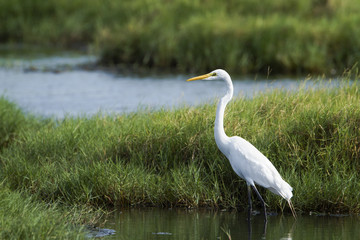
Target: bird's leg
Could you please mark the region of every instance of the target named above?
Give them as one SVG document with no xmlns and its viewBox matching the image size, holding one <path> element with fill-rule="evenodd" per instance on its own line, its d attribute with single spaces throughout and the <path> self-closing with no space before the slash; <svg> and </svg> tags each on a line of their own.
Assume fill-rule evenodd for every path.
<svg viewBox="0 0 360 240">
<path fill-rule="evenodd" d="M 252 185 L 253 188 L 261 202 L 263 206 L 264 212 L 265 222 L 267 222 L 267 219 L 266 206 L 265 202 L 258 191 L 255 185 Z"/>
<path fill-rule="evenodd" d="M 266 236 L 267 226 L 267 221 L 264 221 L 263 234 L 263 238 L 264 240 Z"/>
<path fill-rule="evenodd" d="M 252 238 L 252 228 L 250 218 L 248 220 L 248 240 L 251 240 Z"/>
<path fill-rule="evenodd" d="M 250 220 L 252 212 L 252 208 L 251 193 L 251 189 L 250 185 L 247 185 L 248 193 L 248 204 L 249 202 L 248 209 L 248 220 Z"/>
</svg>

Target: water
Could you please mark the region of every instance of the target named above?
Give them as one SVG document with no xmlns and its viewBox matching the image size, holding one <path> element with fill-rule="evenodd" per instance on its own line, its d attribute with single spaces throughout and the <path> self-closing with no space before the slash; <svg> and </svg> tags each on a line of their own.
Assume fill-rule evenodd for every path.
<svg viewBox="0 0 360 240">
<path fill-rule="evenodd" d="M 59 56 L 47 56 L 33 59 L 21 58 L 0 58 L 0 94 L 15 102 L 26 111 L 48 117 L 51 116 L 61 118 L 67 115 L 74 116 L 95 114 L 100 111 L 104 113 L 126 113 L 135 111 L 141 108 L 155 109 L 164 108 L 172 108 L 185 105 L 195 105 L 214 100 L 222 95 L 223 82 L 185 82 L 191 75 L 161 75 L 145 76 L 116 74 L 104 71 L 90 71 L 75 66 L 79 64 L 94 62 L 97 58 L 86 56 L 75 56 L 61 55 Z M 275 88 L 282 88 L 288 90 L 296 90 L 304 82 L 290 79 L 272 80 L 234 79 L 234 96 L 241 97 L 241 96 L 250 97 L 259 92 L 268 91 Z"/>
<path fill-rule="evenodd" d="M 114 213 L 108 217 L 105 227 L 116 230 L 115 235 L 107 237 L 107 239 L 152 239 L 156 240 L 195 239 L 209 239 L 207 240 L 229 239 L 226 233 L 230 233 L 231 239 L 276 239 L 280 240 L 291 239 L 310 239 L 314 240 L 323 239 L 360 239 L 359 217 L 344 216 L 319 216 L 299 215 L 296 221 L 291 215 L 276 215 L 268 217 L 268 222 L 265 226 L 262 215 L 253 216 L 249 226 L 247 219 L 247 214 L 240 212 L 236 212 L 205 210 L 167 209 L 151 208 L 144 209 L 129 209 Z"/>
</svg>

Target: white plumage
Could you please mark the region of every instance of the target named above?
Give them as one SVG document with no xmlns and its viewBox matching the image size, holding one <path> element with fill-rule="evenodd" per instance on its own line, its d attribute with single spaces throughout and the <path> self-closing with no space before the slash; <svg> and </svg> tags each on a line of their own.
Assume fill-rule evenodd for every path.
<svg viewBox="0 0 360 240">
<path fill-rule="evenodd" d="M 232 99 L 233 93 L 233 85 L 230 77 L 228 73 L 220 68 L 207 74 L 189 79 L 186 81 L 203 80 L 223 80 L 226 84 L 226 93 L 220 100 L 217 108 L 214 131 L 215 139 L 217 145 L 221 152 L 228 158 L 235 173 L 246 181 L 248 186 L 249 214 L 250 215 L 252 211 L 251 196 L 251 187 L 252 187 L 261 201 L 264 211 L 265 221 L 267 221 L 265 202 L 257 190 L 255 184 L 259 185 L 282 197 L 287 200 L 294 217 L 296 216 L 295 211 L 291 202 L 292 192 L 292 187 L 285 181 L 282 178 L 277 170 L 269 160 L 257 149 L 250 143 L 244 139 L 238 136 L 228 137 L 225 133 L 223 123 L 224 114 L 227 103 Z"/>
<path fill-rule="evenodd" d="M 282 178 L 279 173 L 270 161 L 258 150 L 250 143 L 244 139 L 240 137 L 229 137 L 230 143 L 228 146 L 228 154 L 224 154 L 229 160 L 232 167 L 234 171 L 250 185 L 254 185 L 255 183 L 269 189 L 271 191 L 289 201 L 293 195 L 292 192 L 292 187 L 286 182 Z"/>
</svg>

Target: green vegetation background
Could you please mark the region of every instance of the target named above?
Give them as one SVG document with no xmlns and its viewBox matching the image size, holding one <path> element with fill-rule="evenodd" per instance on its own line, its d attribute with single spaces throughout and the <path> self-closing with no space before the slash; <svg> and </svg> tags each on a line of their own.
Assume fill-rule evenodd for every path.
<svg viewBox="0 0 360 240">
<path fill-rule="evenodd" d="M 120 1 L 102 0 L 33 0 L 29 1 L 15 0 L 11 1 L 0 0 L 0 43 L 21 43 L 75 48 L 90 47 L 101 55 L 101 63 L 105 65 L 129 64 L 138 67 L 155 67 L 161 69 L 175 69 L 181 71 L 206 71 L 218 68 L 224 68 L 233 73 L 296 73 L 341 73 L 358 62 L 360 54 L 360 2 L 356 0 L 234 0 L 124 0 Z"/>
</svg>

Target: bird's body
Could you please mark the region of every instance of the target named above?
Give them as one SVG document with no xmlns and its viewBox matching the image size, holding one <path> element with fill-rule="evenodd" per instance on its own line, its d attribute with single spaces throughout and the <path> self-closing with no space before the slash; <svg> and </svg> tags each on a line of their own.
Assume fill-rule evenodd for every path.
<svg viewBox="0 0 360 240">
<path fill-rule="evenodd" d="M 202 80 L 223 80 L 226 84 L 226 93 L 220 100 L 218 104 L 216 115 L 214 131 L 215 139 L 217 145 L 219 149 L 228 159 L 233 169 L 238 176 L 245 180 L 248 186 L 249 210 L 249 215 L 251 212 L 251 204 L 250 187 L 252 187 L 261 201 L 264 209 L 265 222 L 266 220 L 266 210 L 265 203 L 261 196 L 257 190 L 255 184 L 262 186 L 268 189 L 275 194 L 279 195 L 287 200 L 294 216 L 295 216 L 295 212 L 291 203 L 292 191 L 292 187 L 287 182 L 283 180 L 280 174 L 270 161 L 256 148 L 250 143 L 244 139 L 238 136 L 228 137 L 225 133 L 223 125 L 224 114 L 227 103 L 232 99 L 233 93 L 233 85 L 229 75 L 225 70 L 218 69 L 210 73 L 189 79 L 187 81 Z"/>
<path fill-rule="evenodd" d="M 245 180 L 247 184 L 252 186 L 256 184 L 268 189 L 272 192 L 282 197 L 287 200 L 290 200 L 292 196 L 292 187 L 286 182 L 282 178 L 279 173 L 270 161 L 257 149 L 250 143 L 244 139 L 240 137 L 234 136 L 236 137 L 230 137 L 230 142 L 228 154 L 224 154 L 229 160 L 232 167 L 236 174 Z"/>
</svg>

